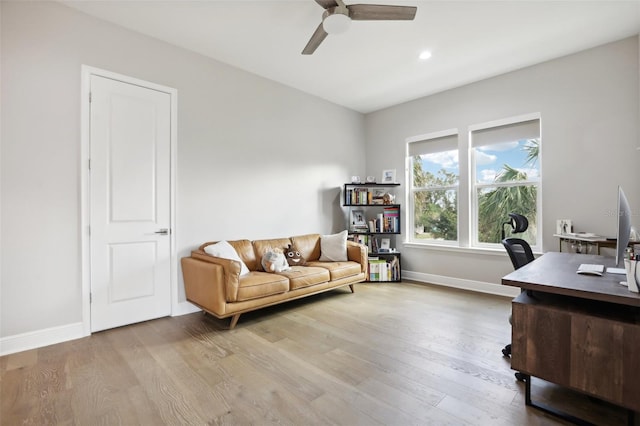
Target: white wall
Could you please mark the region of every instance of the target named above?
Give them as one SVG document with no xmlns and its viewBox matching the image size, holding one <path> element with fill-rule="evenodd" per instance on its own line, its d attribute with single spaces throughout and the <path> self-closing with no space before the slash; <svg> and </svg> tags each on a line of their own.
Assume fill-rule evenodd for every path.
<svg viewBox="0 0 640 426">
<path fill-rule="evenodd" d="M 639 114 L 639 56 L 638 36 L 589 50 L 372 113 L 366 116 L 367 152 L 367 174 L 378 175 L 381 170 L 391 168 L 404 171 L 405 138 L 458 127 L 464 147 L 470 125 L 531 113 L 541 112 L 542 132 L 542 191 L 543 251 L 558 251 L 558 242 L 553 236 L 556 219 L 571 218 L 576 229 L 615 237 L 616 221 L 617 184 L 623 186 L 635 213 L 634 225 L 640 228 L 640 187 Z M 505 253 L 492 254 L 401 247 L 403 254 L 403 270 L 445 277 L 499 284 L 501 277 L 513 269 Z M 461 213 L 461 232 L 468 229 L 468 215 Z M 468 187 L 463 176 L 463 192 Z M 461 151 L 461 157 L 466 157 L 466 151 Z"/>
<path fill-rule="evenodd" d="M 83 63 L 178 89 L 177 249 L 180 257 L 205 240 L 240 238 L 264 238 L 310 232 L 333 232 L 345 226 L 339 203 L 339 186 L 353 174 L 380 176 L 381 169 L 396 168 L 401 176 L 405 137 L 456 127 L 464 133 L 468 125 L 531 112 L 543 113 L 544 250 L 556 249 L 552 234 L 556 218 L 572 218 L 578 229 L 611 235 L 614 221 L 607 214 L 615 204 L 615 186 L 622 181 L 636 212 L 640 201 L 637 145 L 640 89 L 638 79 L 640 49 L 637 39 L 630 39 L 362 116 L 349 110 L 173 46 L 92 18 L 54 2 L 0 2 L 0 119 L 0 250 L 0 341 L 45 331 L 56 339 L 56 330 L 81 322 L 80 207 L 80 68 Z M 505 256 L 412 249 L 403 249 L 403 269 L 455 279 L 495 283 L 512 268 Z"/>
<path fill-rule="evenodd" d="M 176 47 L 93 18 L 54 2 L 1 2 L 1 138 L 1 228 L 0 339 L 66 326 L 81 322 L 80 167 L 80 79 L 82 63 L 178 89 L 177 239 L 178 257 L 184 256 L 204 241 L 241 238 L 267 238 L 315 232 L 326 233 L 344 229 L 344 219 L 339 203 L 340 185 L 354 174 L 364 175 L 364 120 L 363 115 Z M 180 300 L 185 300 L 180 281 Z"/>
</svg>

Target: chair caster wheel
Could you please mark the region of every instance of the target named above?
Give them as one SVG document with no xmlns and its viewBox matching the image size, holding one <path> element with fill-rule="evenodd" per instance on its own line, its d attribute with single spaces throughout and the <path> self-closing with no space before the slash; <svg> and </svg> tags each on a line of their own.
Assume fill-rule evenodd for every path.
<svg viewBox="0 0 640 426">
<path fill-rule="evenodd" d="M 519 381 L 523 382 L 525 381 L 527 376 L 525 374 L 518 372 L 515 373 L 515 378 Z"/>
<path fill-rule="evenodd" d="M 511 344 L 510 344 L 506 346 L 502 349 L 502 352 L 503 356 L 508 357 L 511 355 Z"/>
</svg>

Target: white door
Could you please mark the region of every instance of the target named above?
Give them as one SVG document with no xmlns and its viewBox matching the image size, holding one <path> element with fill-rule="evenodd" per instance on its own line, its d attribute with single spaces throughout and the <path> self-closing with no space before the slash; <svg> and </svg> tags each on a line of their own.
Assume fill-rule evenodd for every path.
<svg viewBox="0 0 640 426">
<path fill-rule="evenodd" d="M 103 77 L 91 75 L 90 129 L 90 224 L 91 300 L 91 331 L 97 331 L 169 315 L 171 311 L 170 194 L 171 98 L 167 93 Z"/>
</svg>

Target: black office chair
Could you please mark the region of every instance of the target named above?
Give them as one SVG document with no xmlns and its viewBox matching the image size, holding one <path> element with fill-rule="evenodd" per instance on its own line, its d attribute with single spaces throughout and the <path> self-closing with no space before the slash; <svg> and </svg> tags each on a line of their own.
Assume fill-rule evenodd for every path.
<svg viewBox="0 0 640 426">
<path fill-rule="evenodd" d="M 528 220 L 522 215 L 514 213 L 509 213 L 510 220 L 504 223 L 502 227 L 502 243 L 508 254 L 513 265 L 514 269 L 518 269 L 534 260 L 534 256 L 529 243 L 522 239 L 513 237 L 505 238 L 505 225 L 511 225 L 513 234 L 525 232 L 528 227 Z M 502 350 L 503 355 L 509 357 L 511 354 L 511 344 L 507 344 Z M 516 377 L 519 381 L 524 376 L 517 372 Z M 508 321 L 511 323 L 511 316 Z"/>
<path fill-rule="evenodd" d="M 509 213 L 510 220 L 502 224 L 502 243 L 508 253 L 515 270 L 534 260 L 534 257 L 530 245 L 523 239 L 511 237 L 509 238 L 505 238 L 505 225 L 510 225 L 512 228 L 512 234 L 521 233 L 525 232 L 528 227 L 528 221 L 526 217 L 522 215 L 514 213 Z"/>
<path fill-rule="evenodd" d="M 514 267 L 516 270 L 529 263 L 534 259 L 531 247 L 525 240 L 518 238 L 504 238 L 502 243 L 506 250 Z"/>
</svg>

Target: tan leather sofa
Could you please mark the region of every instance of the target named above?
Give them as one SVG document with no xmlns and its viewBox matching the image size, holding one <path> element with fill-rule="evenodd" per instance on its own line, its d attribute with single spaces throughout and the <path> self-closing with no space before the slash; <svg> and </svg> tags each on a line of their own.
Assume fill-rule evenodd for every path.
<svg viewBox="0 0 640 426">
<path fill-rule="evenodd" d="M 243 276 L 240 275 L 241 264 L 237 261 L 211 256 L 204 251 L 205 247 L 216 242 L 204 243 L 188 257 L 181 259 L 186 294 L 187 300 L 219 319 L 231 317 L 230 329 L 234 328 L 241 314 L 287 301 L 323 292 L 348 285 L 353 293 L 353 284 L 364 281 L 366 276 L 367 260 L 367 248 L 362 245 L 347 240 L 347 261 L 328 262 L 319 260 L 321 247 L 319 234 L 309 234 L 295 237 L 252 241 L 248 240 L 228 241 L 251 272 Z M 293 266 L 291 270 L 277 273 L 264 272 L 261 265 L 262 255 L 271 248 L 283 248 L 292 243 L 307 261 L 306 266 Z"/>
</svg>

